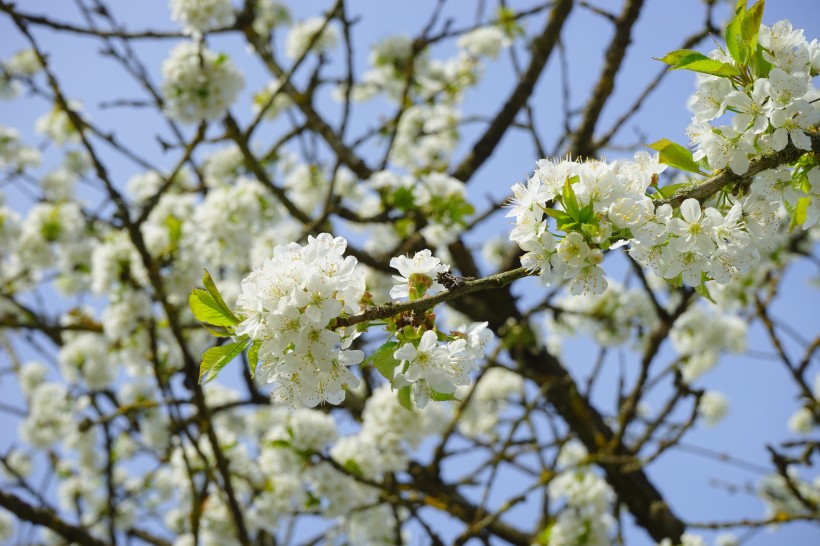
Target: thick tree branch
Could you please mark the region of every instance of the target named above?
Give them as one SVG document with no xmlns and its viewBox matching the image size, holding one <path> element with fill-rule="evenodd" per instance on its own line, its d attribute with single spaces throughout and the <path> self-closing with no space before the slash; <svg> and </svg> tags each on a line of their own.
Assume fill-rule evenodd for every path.
<svg viewBox="0 0 820 546">
<path fill-rule="evenodd" d="M 668 198 L 658 201 L 657 205 L 668 204 L 677 208 L 685 199 L 694 198 L 700 201 L 707 199 L 726 186 L 732 186 L 733 190 L 747 190 L 751 184 L 754 176 L 763 171 L 794 162 L 807 152 L 797 148 L 790 142 L 783 150 L 765 155 L 750 161 L 749 169 L 742 175 L 736 175 L 728 168 L 699 183 L 695 183 L 690 187 L 683 188 Z M 820 132 L 809 133 L 814 153 L 820 152 Z"/>
<path fill-rule="evenodd" d="M 632 37 L 632 30 L 642 8 L 644 0 L 629 0 L 626 4 L 622 13 L 615 24 L 615 33 L 606 51 L 605 64 L 592 95 L 586 105 L 582 122 L 575 131 L 569 153 L 572 157 L 587 157 L 593 154 L 593 134 L 603 108 L 613 92 L 615 79 L 619 71 Z"/>
<path fill-rule="evenodd" d="M 515 88 L 484 133 L 474 144 L 468 155 L 453 172 L 452 176 L 462 181 L 468 181 L 472 176 L 492 154 L 501 139 L 514 121 L 518 113 L 530 97 L 559 37 L 566 20 L 573 6 L 573 0 L 559 0 L 555 4 L 541 34 L 532 42 L 532 56 L 528 67 Z"/>
<path fill-rule="evenodd" d="M 12 493 L 0 490 L 0 506 L 14 514 L 23 521 L 27 521 L 50 529 L 70 542 L 85 546 L 109 546 L 107 543 L 95 537 L 83 528 L 73 525 L 60 518 L 50 510 L 32 505 Z"/>
</svg>

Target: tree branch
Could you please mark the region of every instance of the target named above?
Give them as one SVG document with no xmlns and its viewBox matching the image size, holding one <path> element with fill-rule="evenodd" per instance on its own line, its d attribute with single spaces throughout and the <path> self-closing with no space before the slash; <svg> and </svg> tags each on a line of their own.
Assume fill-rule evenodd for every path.
<svg viewBox="0 0 820 546">
<path fill-rule="evenodd" d="M 452 173 L 453 177 L 465 182 L 470 179 L 475 172 L 489 158 L 518 113 L 530 97 L 560 35 L 561 31 L 573 5 L 573 0 L 559 0 L 553 8 L 542 33 L 532 44 L 532 55 L 529 66 L 515 88 L 484 133 L 475 143 L 467 156 Z"/>
</svg>

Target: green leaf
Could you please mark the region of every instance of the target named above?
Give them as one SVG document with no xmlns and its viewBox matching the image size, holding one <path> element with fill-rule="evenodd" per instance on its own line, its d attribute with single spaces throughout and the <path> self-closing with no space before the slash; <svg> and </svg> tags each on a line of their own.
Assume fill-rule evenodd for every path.
<svg viewBox="0 0 820 546">
<path fill-rule="evenodd" d="M 768 78 L 770 72 L 773 67 L 763 56 L 763 49 L 760 47 L 758 47 L 755 54 L 755 74 L 758 79 L 763 78 Z"/>
<path fill-rule="evenodd" d="M 594 222 L 595 217 L 594 206 L 592 202 L 590 202 L 579 211 L 578 217 L 578 221 L 583 224 L 589 224 Z"/>
<path fill-rule="evenodd" d="M 739 76 L 740 72 L 733 65 L 712 59 L 701 53 L 693 50 L 681 49 L 669 53 L 658 60 L 670 65 L 669 70 L 688 70 L 723 77 Z"/>
<path fill-rule="evenodd" d="M 203 384 L 203 377 L 205 383 L 217 377 L 220 370 L 244 350 L 247 345 L 249 340 L 246 338 L 239 341 L 229 343 L 209 349 L 203 354 L 201 363 L 199 381 Z"/>
<path fill-rule="evenodd" d="M 374 366 L 380 373 L 384 377 L 392 383 L 395 367 L 400 363 L 392 355 L 400 344 L 395 341 L 388 341 L 378 348 L 370 358 Z"/>
<path fill-rule="evenodd" d="M 180 220 L 173 216 L 168 216 L 165 221 L 165 222 L 169 229 L 170 240 L 174 243 L 177 243 L 181 239 L 182 235 L 182 224 Z"/>
<path fill-rule="evenodd" d="M 412 189 L 401 187 L 396 189 L 392 196 L 392 200 L 395 207 L 403 211 L 407 211 L 412 209 L 415 207 L 413 194 L 412 193 Z"/>
<path fill-rule="evenodd" d="M 248 360 L 250 372 L 252 379 L 255 375 L 255 371 L 258 363 L 258 352 L 261 345 L 261 341 L 257 340 L 252 343 L 248 351 Z"/>
<path fill-rule="evenodd" d="M 342 464 L 343 468 L 352 474 L 359 476 L 364 476 L 364 472 L 358 462 L 353 459 L 348 459 Z"/>
<path fill-rule="evenodd" d="M 567 179 L 564 184 L 562 195 L 562 203 L 567 214 L 577 221 L 580 209 L 575 192 L 569 179 Z"/>
<path fill-rule="evenodd" d="M 707 299 L 712 303 L 716 303 L 712 297 L 707 287 L 703 281 L 695 289 L 698 294 Z"/>
<path fill-rule="evenodd" d="M 758 47 L 758 37 L 764 9 L 764 0 L 760 0 L 745 12 L 741 26 L 741 36 L 743 45 L 747 54 L 746 60 L 742 64 L 747 64 L 753 59 Z"/>
<path fill-rule="evenodd" d="M 741 50 L 742 41 L 741 30 L 745 13 L 745 1 L 738 3 L 738 8 L 735 15 L 730 21 L 725 30 L 725 38 L 727 49 L 731 57 L 739 63 L 745 64 L 742 57 Z"/>
<path fill-rule="evenodd" d="M 707 58 L 708 59 L 694 60 L 671 68 L 676 70 L 681 69 L 722 77 L 731 77 L 740 75 L 738 69 L 731 64 Z"/>
<path fill-rule="evenodd" d="M 430 399 L 434 401 L 456 401 L 458 400 L 453 393 L 444 393 L 436 391 L 431 389 Z"/>
<path fill-rule="evenodd" d="M 799 198 L 795 207 L 795 210 L 790 227 L 802 226 L 806 222 L 807 211 L 811 201 L 811 197 L 802 197 Z"/>
<path fill-rule="evenodd" d="M 224 314 L 230 317 L 234 320 L 234 324 L 241 322 L 232 312 L 224 301 L 207 269 L 203 269 L 203 277 L 202 279 L 203 285 L 207 291 L 222 310 Z"/>
<path fill-rule="evenodd" d="M 227 328 L 223 326 L 218 326 L 211 324 L 206 323 L 202 323 L 202 326 L 213 336 L 219 338 L 232 337 L 233 333 Z"/>
<path fill-rule="evenodd" d="M 559 222 L 563 222 L 572 221 L 572 219 L 566 212 L 551 208 L 545 208 L 544 211 L 547 215 L 552 217 L 559 221 Z"/>
<path fill-rule="evenodd" d="M 198 288 L 193 290 L 189 298 L 189 306 L 195 318 L 199 321 L 210 325 L 226 327 L 234 326 L 239 322 L 231 314 L 227 314 L 208 292 Z"/>
<path fill-rule="evenodd" d="M 661 139 L 647 146 L 659 152 L 659 160 L 660 162 L 682 170 L 699 174 L 703 174 L 698 164 L 694 160 L 691 152 L 683 146 L 666 139 Z"/>
<path fill-rule="evenodd" d="M 683 60 L 689 58 L 696 58 L 707 59 L 708 57 L 697 51 L 686 49 L 680 49 L 667 53 L 664 57 L 655 59 L 672 66 L 676 66 Z"/>
<path fill-rule="evenodd" d="M 413 411 L 414 407 L 411 396 L 411 386 L 406 386 L 398 389 L 398 400 L 401 406 L 409 411 Z"/>
<path fill-rule="evenodd" d="M 692 184 L 688 182 L 681 183 L 668 185 L 658 189 L 655 193 L 651 195 L 651 198 L 657 200 L 670 198 L 673 195 L 679 190 L 683 188 L 687 187 Z"/>
<path fill-rule="evenodd" d="M 550 542 L 551 537 L 553 528 L 555 524 L 555 520 L 551 520 L 544 529 L 537 534 L 535 544 L 539 546 L 548 546 Z"/>
</svg>

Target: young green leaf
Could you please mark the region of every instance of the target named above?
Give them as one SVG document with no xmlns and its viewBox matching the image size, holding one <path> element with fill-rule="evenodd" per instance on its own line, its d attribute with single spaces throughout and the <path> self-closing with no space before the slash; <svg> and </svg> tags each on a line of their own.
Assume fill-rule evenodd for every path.
<svg viewBox="0 0 820 546">
<path fill-rule="evenodd" d="M 745 13 L 745 0 L 742 6 L 738 2 L 738 8 L 735 15 L 730 21 L 726 28 L 724 37 L 726 42 L 727 49 L 731 57 L 740 64 L 745 64 L 742 53 L 742 26 Z"/>
<path fill-rule="evenodd" d="M 221 308 L 225 315 L 231 317 L 234 321 L 234 325 L 240 322 L 238 318 L 233 313 L 224 301 L 207 269 L 203 269 L 203 275 L 202 279 L 203 285 L 207 291 L 211 296 L 216 304 Z"/>
<path fill-rule="evenodd" d="M 248 360 L 250 372 L 252 379 L 255 375 L 255 371 L 258 363 L 258 352 L 261 345 L 261 341 L 255 340 L 251 345 L 248 351 Z"/>
<path fill-rule="evenodd" d="M 199 383 L 207 382 L 217 377 L 220 370 L 242 352 L 248 344 L 249 340 L 246 338 L 241 340 L 229 343 L 209 349 L 203 354 L 200 368 Z"/>
<path fill-rule="evenodd" d="M 663 58 L 654 58 L 660 61 L 673 67 L 677 65 L 686 59 L 707 59 L 708 57 L 698 51 L 686 49 L 680 49 L 667 53 Z"/>
<path fill-rule="evenodd" d="M 233 337 L 233 332 L 226 327 L 222 326 L 217 326 L 212 324 L 206 323 L 202 323 L 203 328 L 207 331 L 213 336 L 218 338 Z"/>
<path fill-rule="evenodd" d="M 811 197 L 800 197 L 796 204 L 794 213 L 790 227 L 792 229 L 797 226 L 802 226 L 804 222 L 805 224 L 808 208 L 811 202 Z"/>
<path fill-rule="evenodd" d="M 414 407 L 411 396 L 411 386 L 406 386 L 398 389 L 398 400 L 401 406 L 409 411 L 413 411 Z"/>
<path fill-rule="evenodd" d="M 670 65 L 669 70 L 679 70 L 683 69 L 717 76 L 726 77 L 739 76 L 740 72 L 735 67 L 730 64 L 712 59 L 701 53 L 693 50 L 681 49 L 669 53 L 658 60 L 666 64 Z"/>
<path fill-rule="evenodd" d="M 676 70 L 680 69 L 687 70 L 722 77 L 730 77 L 741 75 L 736 67 L 728 63 L 723 62 L 711 59 L 699 59 L 687 62 L 679 66 L 675 66 L 671 68 Z"/>
<path fill-rule="evenodd" d="M 434 401 L 456 401 L 458 400 L 453 393 L 444 393 L 433 390 L 431 390 L 430 399 Z"/>
<path fill-rule="evenodd" d="M 392 355 L 398 347 L 399 343 L 395 341 L 388 341 L 378 348 L 370 358 L 374 366 L 380 373 L 383 377 L 392 382 L 395 368 L 399 363 Z"/>
<path fill-rule="evenodd" d="M 580 210 L 576 195 L 569 179 L 567 179 L 564 184 L 562 195 L 562 203 L 567 214 L 577 221 Z"/>
<path fill-rule="evenodd" d="M 545 208 L 544 211 L 547 215 L 554 218 L 559 222 L 565 222 L 572 221 L 572 219 L 566 212 L 551 208 Z"/>
<path fill-rule="evenodd" d="M 700 285 L 698 285 L 695 289 L 698 294 L 708 300 L 712 303 L 716 303 L 712 297 L 706 284 L 702 281 Z"/>
<path fill-rule="evenodd" d="M 682 170 L 699 174 L 703 174 L 698 164 L 694 160 L 691 152 L 683 146 L 666 139 L 661 139 L 647 146 L 659 152 L 659 160 L 660 162 Z"/>
<path fill-rule="evenodd" d="M 754 55 L 758 48 L 758 37 L 764 9 L 764 0 L 760 0 L 746 11 L 741 24 L 741 34 L 742 42 L 748 53 L 746 64 L 754 58 Z"/>
<path fill-rule="evenodd" d="M 203 323 L 215 326 L 230 327 L 235 326 L 239 321 L 235 316 L 223 307 L 214 299 L 210 293 L 202 289 L 197 288 L 193 290 L 189 298 L 189 306 L 195 318 L 199 321 Z"/>
</svg>

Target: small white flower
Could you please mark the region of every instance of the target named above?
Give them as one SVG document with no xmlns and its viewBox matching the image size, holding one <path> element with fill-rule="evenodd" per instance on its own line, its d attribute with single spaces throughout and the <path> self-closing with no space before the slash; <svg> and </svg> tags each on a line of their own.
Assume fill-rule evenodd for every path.
<svg viewBox="0 0 820 546">
<path fill-rule="evenodd" d="M 775 150 L 779 151 L 786 147 L 789 138 L 795 147 L 804 150 L 811 150 L 811 139 L 806 135 L 805 131 L 819 120 L 820 114 L 812 105 L 805 101 L 800 100 L 791 103 L 783 109 L 775 110 L 771 115 L 771 123 L 776 128 L 772 136 L 772 144 Z"/>
<path fill-rule="evenodd" d="M 413 258 L 405 256 L 391 258 L 390 266 L 398 270 L 401 276 L 392 276 L 399 284 L 394 285 L 390 292 L 390 296 L 395 299 L 411 297 L 411 292 L 416 298 L 428 293 L 440 291 L 443 287 L 435 280 L 438 274 L 449 270 L 449 265 L 441 264 L 439 259 L 432 256 L 431 250 L 425 249 L 415 254 Z"/>
<path fill-rule="evenodd" d="M 724 395 L 716 391 L 707 391 L 701 396 L 698 408 L 705 419 L 708 425 L 713 426 L 719 423 L 726 415 L 729 409 L 728 401 Z"/>
<path fill-rule="evenodd" d="M 701 211 L 700 203 L 696 199 L 690 198 L 681 203 L 680 210 L 683 219 L 675 218 L 670 219 L 667 228 L 669 233 L 678 236 L 672 244 L 680 252 L 690 251 L 694 249 L 704 254 L 708 254 L 716 247 L 710 235 L 711 231 L 715 224 L 714 217 Z"/>
<path fill-rule="evenodd" d="M 727 95 L 725 102 L 727 107 L 738 113 L 732 119 L 732 127 L 739 133 L 750 132 L 756 134 L 763 132 L 768 128 L 768 117 L 772 110 L 772 106 L 768 100 L 768 79 L 759 79 L 755 81 L 751 95 L 739 90 L 733 91 Z"/>
<path fill-rule="evenodd" d="M 565 263 L 571 266 L 580 267 L 586 264 L 586 259 L 590 252 L 590 249 L 583 236 L 577 232 L 571 232 L 564 237 L 558 246 L 558 254 Z"/>
<path fill-rule="evenodd" d="M 313 17 L 294 25 L 287 37 L 285 48 L 285 54 L 292 59 L 298 59 L 307 49 L 311 42 L 315 39 L 312 47 L 314 51 L 319 52 L 327 51 L 333 49 L 336 45 L 338 41 L 338 31 L 330 24 L 325 25 L 326 21 L 323 17 Z M 321 33 L 318 38 L 314 37 L 321 31 Z"/>
</svg>

